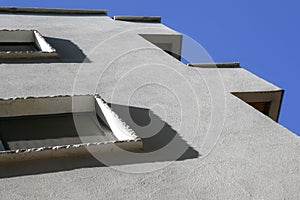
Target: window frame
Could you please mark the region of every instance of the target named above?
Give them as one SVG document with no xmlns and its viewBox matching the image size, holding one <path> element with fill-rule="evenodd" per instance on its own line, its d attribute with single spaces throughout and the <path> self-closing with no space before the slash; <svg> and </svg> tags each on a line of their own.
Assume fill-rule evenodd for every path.
<svg viewBox="0 0 300 200">
<path fill-rule="evenodd" d="M 58 56 L 57 52 L 56 51 L 45 39 L 37 30 L 20 30 L 22 29 L 12 30 L 11 30 L 4 29 L 0 30 L 0 44 L 7 43 L 7 44 L 12 43 L 16 43 L 14 44 L 21 43 L 19 44 L 30 43 L 34 43 L 37 48 L 37 51 L 28 51 L 20 49 L 20 51 L 0 51 L 0 60 L 7 59 L 24 59 L 45 58 L 57 58 Z"/>
<path fill-rule="evenodd" d="M 98 112 L 106 110 L 110 111 L 111 117 L 115 117 L 115 120 L 120 120 L 120 124 L 125 126 L 128 132 L 121 133 L 120 129 L 114 132 L 111 126 L 111 133 L 117 139 L 105 141 L 95 141 L 87 143 L 83 140 L 81 144 L 70 144 L 55 146 L 48 146 L 36 148 L 24 149 L 20 149 L 0 151 L 0 161 L 6 161 L 10 160 L 12 161 L 22 159 L 28 159 L 46 157 L 64 157 L 72 155 L 78 156 L 76 155 L 91 153 L 91 152 L 102 153 L 120 152 L 126 150 L 134 152 L 136 151 L 140 151 L 143 147 L 142 139 L 137 136 L 135 132 L 126 125 L 99 95 L 78 95 L 74 96 L 68 95 L 64 96 L 33 97 L 24 98 L 8 99 L 0 99 L 0 118 L 14 117 L 46 115 L 70 113 L 91 112 L 95 112 L 98 117 L 106 116 Z M 0 143 L 2 143 L 1 139 Z"/>
</svg>

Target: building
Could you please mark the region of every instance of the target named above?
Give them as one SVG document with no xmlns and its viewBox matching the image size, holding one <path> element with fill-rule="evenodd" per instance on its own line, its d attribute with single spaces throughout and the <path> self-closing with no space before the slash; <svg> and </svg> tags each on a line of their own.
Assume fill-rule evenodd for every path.
<svg viewBox="0 0 300 200">
<path fill-rule="evenodd" d="M 218 64 L 192 63 L 187 66 L 179 61 L 182 57 L 182 35 L 160 23 L 160 17 L 130 17 L 118 16 L 113 19 L 107 16 L 107 11 L 40 9 L 0 8 L 0 76 L 2 81 L 0 93 L 0 138 L 1 142 L 0 163 L 1 199 L 183 199 L 300 199 L 300 146 L 298 137 L 277 123 L 284 91 L 241 68 L 238 63 L 222 63 Z"/>
</svg>

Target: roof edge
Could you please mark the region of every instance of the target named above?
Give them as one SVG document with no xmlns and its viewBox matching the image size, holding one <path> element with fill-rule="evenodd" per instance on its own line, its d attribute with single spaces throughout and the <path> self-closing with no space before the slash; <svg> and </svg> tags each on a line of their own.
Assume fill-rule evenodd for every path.
<svg viewBox="0 0 300 200">
<path fill-rule="evenodd" d="M 241 67 L 239 62 L 235 62 L 231 63 L 202 63 L 193 64 L 191 63 L 187 65 L 190 67 L 206 68 L 239 68 Z"/>
<path fill-rule="evenodd" d="M 114 20 L 119 21 L 123 21 L 136 22 L 153 23 L 161 23 L 161 19 L 162 20 L 160 16 L 114 16 Z"/>
<path fill-rule="evenodd" d="M 68 9 L 50 8 L 26 8 L 8 7 L 0 7 L 0 13 L 16 13 L 35 14 L 70 14 L 89 15 L 107 15 L 107 11 L 105 10 L 88 10 Z"/>
</svg>

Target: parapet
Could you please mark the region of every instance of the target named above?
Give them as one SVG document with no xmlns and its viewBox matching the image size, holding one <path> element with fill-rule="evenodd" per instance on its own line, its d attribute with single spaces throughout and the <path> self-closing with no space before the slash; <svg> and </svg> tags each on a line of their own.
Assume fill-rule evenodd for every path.
<svg viewBox="0 0 300 200">
<path fill-rule="evenodd" d="M 135 22 L 152 23 L 161 23 L 161 17 L 155 16 L 114 16 L 114 20 L 123 21 Z"/>
<path fill-rule="evenodd" d="M 24 8 L 6 7 L 0 7 L 0 13 L 11 13 L 30 14 L 70 14 L 89 15 L 107 15 L 107 11 L 105 10 L 83 10 L 65 9 L 57 9 L 39 8 Z"/>
</svg>

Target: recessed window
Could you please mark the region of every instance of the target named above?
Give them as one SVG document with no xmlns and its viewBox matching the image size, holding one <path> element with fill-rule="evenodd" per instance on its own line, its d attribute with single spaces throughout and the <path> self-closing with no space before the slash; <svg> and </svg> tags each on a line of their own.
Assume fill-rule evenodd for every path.
<svg viewBox="0 0 300 200">
<path fill-rule="evenodd" d="M 172 44 L 170 43 L 154 43 L 156 46 L 165 51 L 165 52 L 179 60 L 180 60 L 180 55 L 176 55 L 173 51 L 172 53 Z"/>
<path fill-rule="evenodd" d="M 161 34 L 163 35 L 157 34 L 140 34 L 143 38 L 150 42 L 164 51 L 170 55 L 174 57 L 179 60 L 181 60 L 182 44 L 182 35 L 178 34 L 171 34 L 173 35 L 165 34 Z"/>
<path fill-rule="evenodd" d="M 27 42 L 29 43 L 23 43 L 3 42 L 1 43 L 0 44 L 0 51 L 3 52 L 19 52 L 17 51 L 34 52 L 39 51 L 39 50 L 35 43 Z"/>
<path fill-rule="evenodd" d="M 247 103 L 259 111 L 265 114 L 266 115 L 270 114 L 269 113 L 271 102 L 247 102 Z"/>
<path fill-rule="evenodd" d="M 4 118 L 0 118 L 0 137 L 4 146 L 5 150 L 10 150 L 27 149 L 45 147 L 54 146 L 58 146 L 82 143 L 79 137 L 77 128 L 81 130 L 82 137 L 84 137 L 85 143 L 113 141 L 118 140 L 112 133 L 110 128 L 99 118 L 93 118 L 93 113 L 87 113 L 79 113 L 75 116 L 78 121 L 77 127 L 72 113 L 45 115 L 28 116 Z"/>
<path fill-rule="evenodd" d="M 10 100 L 4 100 L 0 101 L 0 156 L 8 152 L 25 152 L 36 151 L 36 149 L 43 149 L 50 150 L 56 147 L 68 147 L 69 151 L 87 144 L 90 146 L 101 146 L 114 143 L 121 143 L 124 148 L 130 150 L 141 149 L 141 141 L 136 135 L 133 130 L 128 127 L 111 109 L 99 96 L 88 96 L 77 96 L 33 98 Z M 106 148 L 111 150 L 114 147 Z"/>
<path fill-rule="evenodd" d="M 39 32 L 35 30 L 0 30 L 0 59 L 8 59 L 12 58 L 15 59 L 25 58 L 30 59 L 30 58 L 57 57 L 58 55 L 53 47 L 50 46 Z"/>
<path fill-rule="evenodd" d="M 239 98 L 257 110 L 273 119 L 274 121 L 278 121 L 280 113 L 281 105 L 281 104 L 283 97 L 284 92 L 283 90 L 280 90 L 276 91 L 270 91 L 250 92 L 232 92 L 232 94 Z"/>
</svg>

